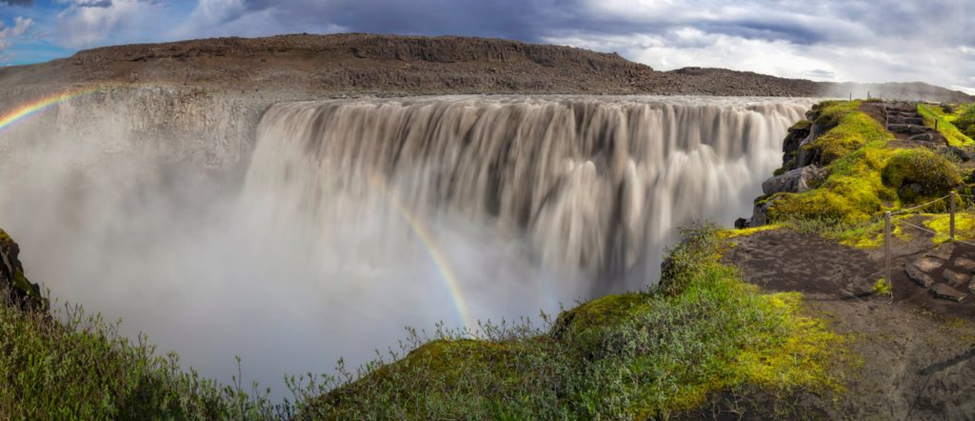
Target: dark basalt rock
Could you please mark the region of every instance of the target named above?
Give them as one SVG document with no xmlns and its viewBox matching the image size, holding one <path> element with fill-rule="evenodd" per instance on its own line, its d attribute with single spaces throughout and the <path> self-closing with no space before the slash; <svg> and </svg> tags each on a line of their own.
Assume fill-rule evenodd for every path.
<svg viewBox="0 0 975 421">
<path fill-rule="evenodd" d="M 47 304 L 41 293 L 38 284 L 30 283 L 25 276 L 23 266 L 19 260 L 20 246 L 4 231 L 0 229 L 0 289 L 9 301 L 23 309 L 44 310 Z"/>
</svg>

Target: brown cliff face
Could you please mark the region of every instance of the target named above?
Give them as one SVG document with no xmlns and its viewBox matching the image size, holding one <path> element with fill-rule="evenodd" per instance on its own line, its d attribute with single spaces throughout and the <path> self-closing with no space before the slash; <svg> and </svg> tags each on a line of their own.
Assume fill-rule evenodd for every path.
<svg viewBox="0 0 975 421">
<path fill-rule="evenodd" d="M 67 83 L 73 84 L 122 83 L 184 85 L 258 91 L 279 90 L 327 93 L 422 94 L 524 93 L 528 94 L 561 93 L 753 96 L 845 96 L 850 93 L 869 90 L 875 95 L 912 95 L 911 99 L 946 101 L 969 101 L 971 96 L 926 84 L 914 84 L 907 91 L 904 84 L 894 86 L 824 83 L 721 69 L 687 68 L 662 73 L 645 65 L 628 61 L 614 53 L 601 53 L 570 47 L 527 43 L 507 40 L 460 37 L 430 37 L 354 34 L 316 35 L 299 34 L 250 39 L 238 38 L 218 38 L 159 44 L 126 45 L 82 51 L 71 57 L 37 65 L 0 69 L 0 85 Z"/>
</svg>

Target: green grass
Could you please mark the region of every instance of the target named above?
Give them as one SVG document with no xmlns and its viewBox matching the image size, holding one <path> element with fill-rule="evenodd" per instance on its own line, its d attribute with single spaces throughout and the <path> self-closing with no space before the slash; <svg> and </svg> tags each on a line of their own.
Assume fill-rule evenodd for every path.
<svg viewBox="0 0 975 421">
<path fill-rule="evenodd" d="M 975 145 L 975 141 L 952 123 L 959 117 L 951 114 L 946 114 L 940 107 L 924 104 L 919 104 L 917 109 L 924 119 L 926 126 L 935 127 L 937 121 L 937 128 L 940 133 L 946 137 L 951 146 L 968 146 Z M 962 110 L 971 109 L 971 106 Z M 968 122 L 963 120 L 963 124 Z"/>
<path fill-rule="evenodd" d="M 22 310 L 10 303 L 0 303 L 0 419 L 140 419 L 276 419 L 288 417 L 301 407 L 287 402 L 275 404 L 267 400 L 268 390 L 259 391 L 256 384 L 245 390 L 238 375 L 230 387 L 202 377 L 194 371 L 181 370 L 177 354 L 158 355 L 143 335 L 132 341 L 118 335 L 118 323 L 109 323 L 96 316 L 87 316 L 80 307 L 66 307 L 53 313 Z"/>
<path fill-rule="evenodd" d="M 821 320 L 803 313 L 800 293 L 770 294 L 742 281 L 736 268 L 718 262 L 722 241 L 714 228 L 706 227 L 688 233 L 688 239 L 674 250 L 658 291 L 604 296 L 562 313 L 549 328 L 489 328 L 475 340 L 440 330 L 432 339 L 393 363 L 378 361 L 356 375 L 350 375 L 317 401 L 314 410 L 303 415 L 343 419 L 628 419 L 665 418 L 699 406 L 722 391 L 750 389 L 781 397 L 800 390 L 827 393 L 840 389 L 842 381 L 830 367 L 840 359 L 845 339 L 831 332 Z"/>
</svg>

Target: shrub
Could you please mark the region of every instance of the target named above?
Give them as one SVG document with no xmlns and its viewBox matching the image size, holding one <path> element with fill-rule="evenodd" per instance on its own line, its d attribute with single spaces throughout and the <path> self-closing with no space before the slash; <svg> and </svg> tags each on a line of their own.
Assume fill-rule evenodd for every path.
<svg viewBox="0 0 975 421">
<path fill-rule="evenodd" d="M 957 166 L 943 156 L 923 148 L 900 150 L 889 159 L 881 174 L 884 185 L 897 189 L 910 184 L 918 184 L 921 188 L 921 196 L 929 197 L 943 195 L 962 183 L 962 178 Z"/>
<path fill-rule="evenodd" d="M 225 386 L 200 376 L 194 371 L 181 371 L 176 353 L 159 356 L 143 335 L 132 341 L 118 335 L 118 323 L 107 323 L 98 316 L 87 316 L 79 306 L 52 314 L 22 310 L 10 302 L 0 303 L 0 419 L 10 416 L 26 419 L 263 419 L 286 418 L 290 412 L 289 404 L 275 405 L 266 400 L 267 392 L 258 391 L 255 384 L 250 393 L 246 393 L 236 377 L 234 386 Z"/>
</svg>

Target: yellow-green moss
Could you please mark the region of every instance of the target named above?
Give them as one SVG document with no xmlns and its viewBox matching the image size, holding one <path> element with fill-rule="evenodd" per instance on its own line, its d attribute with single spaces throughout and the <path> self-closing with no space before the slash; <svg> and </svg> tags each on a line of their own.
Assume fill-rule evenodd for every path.
<svg viewBox="0 0 975 421">
<path fill-rule="evenodd" d="M 761 232 L 775 230 L 781 228 L 781 224 L 775 224 L 774 223 L 760 226 L 741 229 L 725 229 L 718 232 L 719 239 L 732 239 L 740 237 L 746 237 Z"/>
<path fill-rule="evenodd" d="M 938 233 L 931 240 L 936 244 L 940 244 L 950 240 L 950 214 L 938 214 L 934 215 L 929 215 L 929 218 L 922 224 Z M 965 213 L 956 213 L 955 217 L 956 239 L 964 241 L 970 241 L 975 240 L 975 216 Z"/>
<path fill-rule="evenodd" d="M 955 146 L 962 146 L 975 144 L 975 141 L 958 129 L 952 122 L 955 116 L 946 115 L 940 107 L 923 104 L 919 104 L 917 109 L 924 119 L 925 125 L 931 127 L 935 127 L 937 121 L 937 128 L 940 133 L 946 137 L 950 145 Z"/>
<path fill-rule="evenodd" d="M 568 334 L 563 329 L 570 329 L 575 333 L 594 328 L 599 328 L 620 323 L 620 321 L 635 313 L 648 311 L 649 300 L 647 300 L 646 293 L 625 293 L 627 294 L 608 295 L 588 302 L 566 311 L 559 315 L 553 332 L 557 336 Z"/>
<path fill-rule="evenodd" d="M 817 154 L 819 165 L 826 165 L 861 148 L 869 141 L 876 140 L 891 140 L 895 137 L 885 129 L 881 124 L 871 117 L 861 112 L 849 110 L 849 104 L 844 104 L 826 108 L 820 119 L 832 120 L 838 118 L 838 125 L 803 147 L 804 148 Z"/>
</svg>

